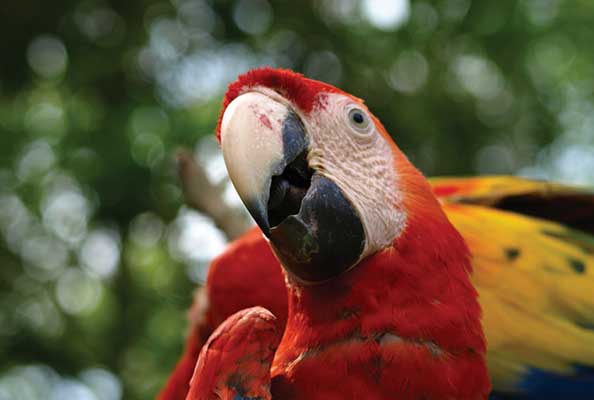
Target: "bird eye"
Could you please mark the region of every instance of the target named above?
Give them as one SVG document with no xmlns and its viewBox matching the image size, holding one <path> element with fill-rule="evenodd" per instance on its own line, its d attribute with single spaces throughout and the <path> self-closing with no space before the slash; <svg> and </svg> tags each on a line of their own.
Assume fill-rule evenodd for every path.
<svg viewBox="0 0 594 400">
<path fill-rule="evenodd" d="M 372 124 L 369 117 L 364 111 L 357 107 L 353 107 L 348 110 L 348 120 L 350 125 L 357 133 L 362 134 L 367 134 L 371 132 Z"/>
</svg>

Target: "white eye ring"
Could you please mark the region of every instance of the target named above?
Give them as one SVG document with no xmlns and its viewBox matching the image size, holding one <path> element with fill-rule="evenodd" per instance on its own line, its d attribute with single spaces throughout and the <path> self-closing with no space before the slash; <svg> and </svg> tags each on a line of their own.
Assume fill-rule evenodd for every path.
<svg viewBox="0 0 594 400">
<path fill-rule="evenodd" d="M 347 107 L 347 118 L 349 125 L 357 134 L 361 135 L 366 136 L 372 132 L 373 128 L 373 124 L 370 118 L 365 111 L 358 107 L 354 106 Z"/>
</svg>

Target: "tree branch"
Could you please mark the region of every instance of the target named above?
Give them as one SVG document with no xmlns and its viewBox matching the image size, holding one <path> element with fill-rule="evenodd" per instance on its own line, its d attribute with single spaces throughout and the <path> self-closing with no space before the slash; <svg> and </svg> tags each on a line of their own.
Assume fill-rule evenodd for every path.
<svg viewBox="0 0 594 400">
<path fill-rule="evenodd" d="M 251 225 L 250 221 L 242 210 L 231 206 L 225 202 L 223 197 L 225 188 L 225 181 L 218 184 L 212 184 L 196 156 L 186 149 L 182 149 L 177 152 L 176 158 L 178 174 L 185 199 L 187 205 L 211 217 L 215 223 L 226 235 L 231 240 L 235 239 L 246 231 Z"/>
</svg>

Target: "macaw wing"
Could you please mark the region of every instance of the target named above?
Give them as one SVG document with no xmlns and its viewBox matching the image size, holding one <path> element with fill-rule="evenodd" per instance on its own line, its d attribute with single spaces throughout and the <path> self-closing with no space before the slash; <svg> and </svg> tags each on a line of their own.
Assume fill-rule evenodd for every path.
<svg viewBox="0 0 594 400">
<path fill-rule="evenodd" d="M 580 188 L 548 182 L 508 176 L 491 176 L 487 177 L 461 178 L 434 178 L 430 179 L 435 195 L 444 203 L 476 204 L 536 217 L 558 222 L 570 227 L 594 234 L 594 190 L 587 188 Z"/>
<path fill-rule="evenodd" d="M 589 399 L 594 397 L 594 238 L 591 234 L 594 226 L 594 194 L 576 188 L 515 178 L 496 177 L 492 178 L 456 179 L 441 179 L 431 181 L 443 204 L 448 217 L 465 238 L 473 256 L 474 273 L 472 279 L 479 292 L 483 313 L 483 324 L 488 344 L 488 366 L 495 392 L 519 395 L 526 399 L 538 398 L 545 399 L 560 398 Z"/>
</svg>

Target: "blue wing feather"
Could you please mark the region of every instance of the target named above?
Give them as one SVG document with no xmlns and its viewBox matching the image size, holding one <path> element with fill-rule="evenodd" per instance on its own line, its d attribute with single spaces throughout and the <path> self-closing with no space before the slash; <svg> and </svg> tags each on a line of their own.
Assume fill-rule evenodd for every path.
<svg viewBox="0 0 594 400">
<path fill-rule="evenodd" d="M 531 369 L 524 377 L 517 386 L 517 392 L 511 393 L 506 393 L 494 391 L 490 397 L 491 400 L 557 400 L 561 399 L 582 400 L 590 400 L 594 399 L 594 368 L 580 366 L 575 368 L 575 373 L 569 376 L 556 374 L 538 369 Z"/>
</svg>

